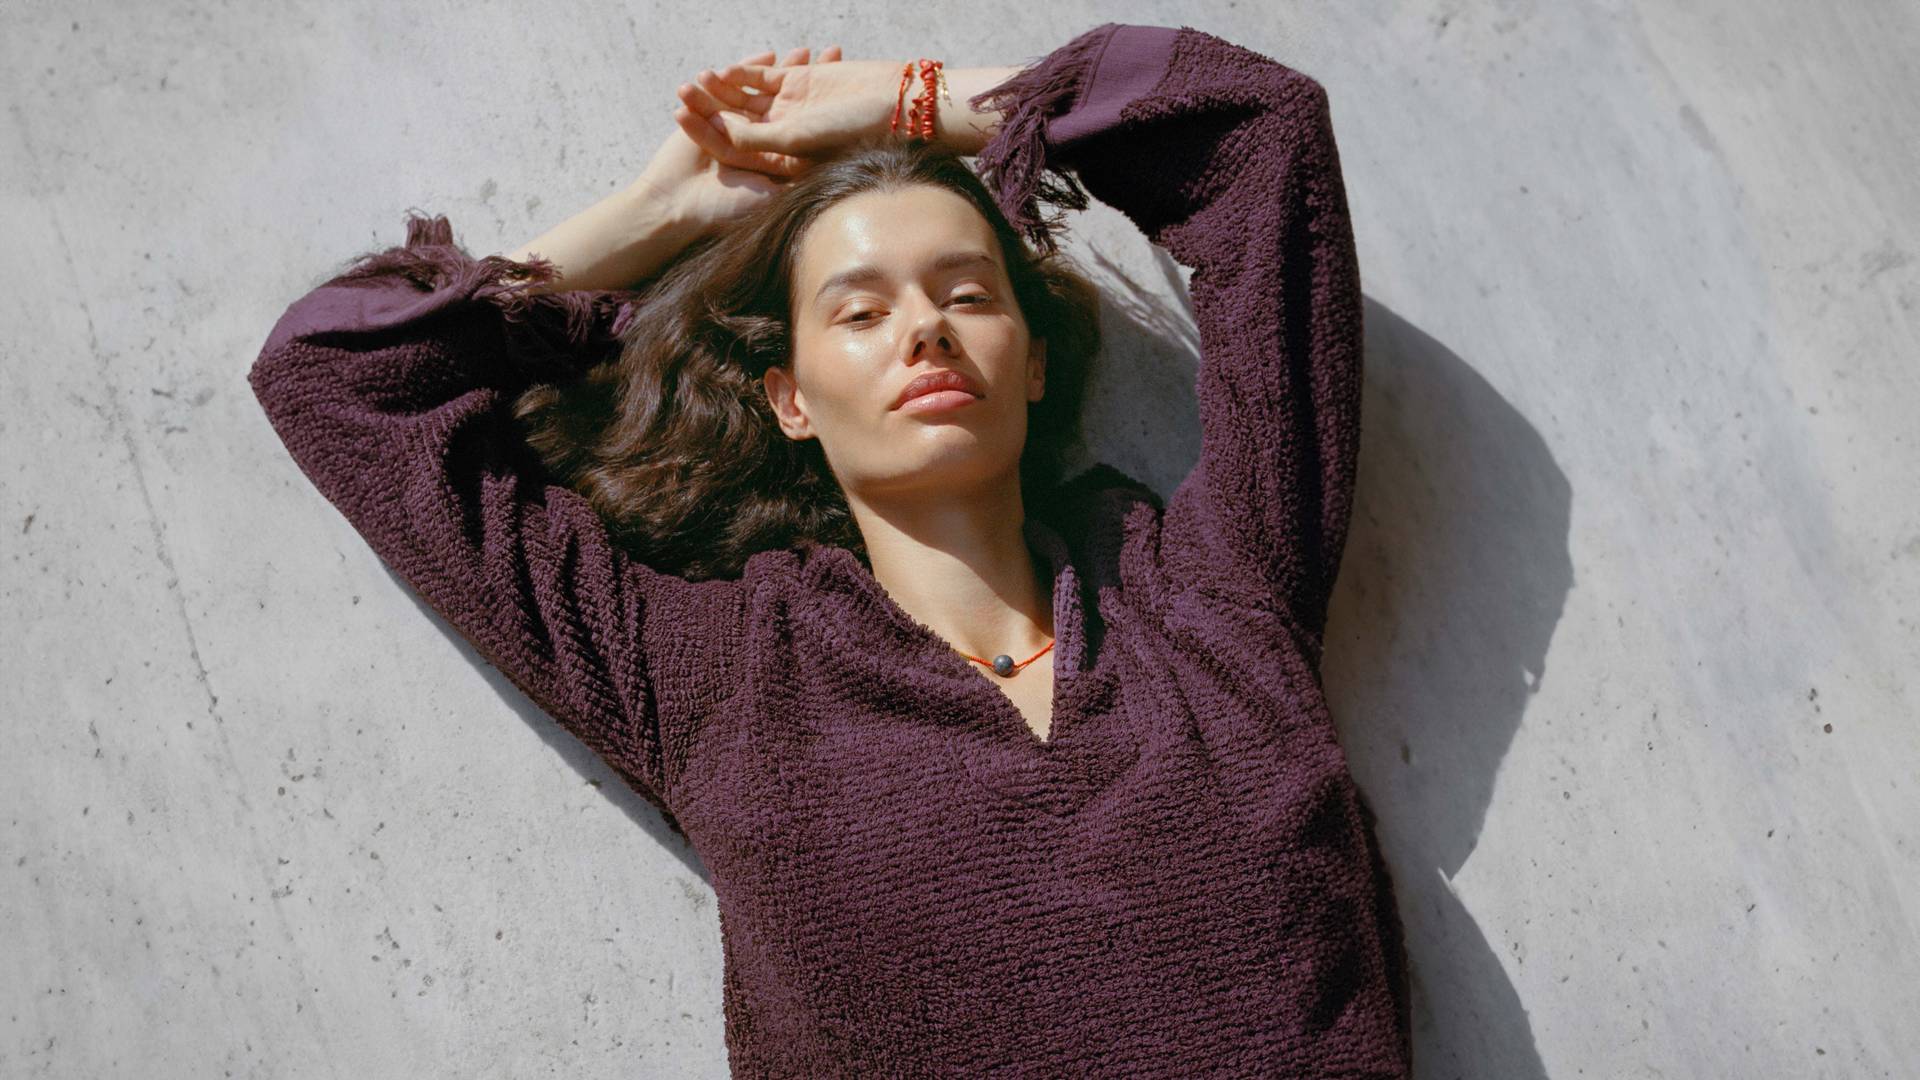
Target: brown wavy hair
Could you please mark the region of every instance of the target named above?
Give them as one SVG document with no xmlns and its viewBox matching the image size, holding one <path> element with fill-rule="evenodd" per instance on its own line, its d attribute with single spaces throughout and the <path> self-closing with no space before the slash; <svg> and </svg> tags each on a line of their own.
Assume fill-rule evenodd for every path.
<svg viewBox="0 0 1920 1080">
<path fill-rule="evenodd" d="M 791 363 L 790 296 L 799 239 L 823 211 L 851 195 L 923 184 L 955 191 L 977 207 L 997 236 L 1016 299 L 1031 335 L 1047 340 L 1046 393 L 1029 407 L 1028 432 L 1020 463 L 1023 502 L 1031 513 L 1063 479 L 1069 453 L 1081 443 L 1081 408 L 1100 341 L 1097 289 L 1051 242 L 1037 253 L 1009 221 L 981 179 L 957 153 L 936 143 L 888 136 L 861 140 L 813 166 L 765 204 L 690 246 L 643 288 L 615 360 L 589 368 L 571 382 L 535 385 L 518 395 L 514 411 L 529 444 L 556 476 L 590 500 L 621 547 L 646 564 L 687 578 L 736 577 L 757 551 L 812 545 L 844 546 L 870 566 L 863 539 L 818 439 L 792 440 L 779 429 L 759 381 L 767 369 Z"/>
</svg>

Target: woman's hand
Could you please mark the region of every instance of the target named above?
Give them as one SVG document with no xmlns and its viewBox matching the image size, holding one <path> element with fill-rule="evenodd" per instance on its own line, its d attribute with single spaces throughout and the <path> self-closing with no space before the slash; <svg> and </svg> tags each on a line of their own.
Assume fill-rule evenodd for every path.
<svg viewBox="0 0 1920 1080">
<path fill-rule="evenodd" d="M 694 82 L 677 88 L 684 107 L 674 115 L 683 132 L 713 158 L 734 167 L 762 169 L 790 177 L 807 167 L 804 155 L 818 154 L 865 135 L 885 130 L 897 101 L 902 61 L 840 61 L 837 45 L 824 50 L 820 64 L 772 67 L 755 57 L 716 71 L 704 70 Z M 909 96 L 920 92 L 916 81 Z"/>
<path fill-rule="evenodd" d="M 783 189 L 786 180 L 804 169 L 810 163 L 793 155 L 769 151 L 728 153 L 722 160 L 689 137 L 684 123 L 678 123 L 633 185 L 663 214 L 694 237 L 701 236 L 756 207 Z M 776 54 L 771 50 L 743 58 L 735 67 L 750 66 L 757 70 L 784 71 L 796 66 L 805 71 L 810 50 L 802 46 L 789 52 L 785 68 L 771 66 Z M 838 46 L 823 50 L 819 64 L 838 59 Z M 677 122 L 686 110 L 676 110 Z"/>
</svg>

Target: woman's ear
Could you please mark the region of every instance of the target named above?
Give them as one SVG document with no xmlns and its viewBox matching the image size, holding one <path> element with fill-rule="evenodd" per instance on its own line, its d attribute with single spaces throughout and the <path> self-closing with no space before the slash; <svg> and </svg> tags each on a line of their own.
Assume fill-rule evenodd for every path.
<svg viewBox="0 0 1920 1080">
<path fill-rule="evenodd" d="M 790 370 L 785 367 L 774 366 L 767 369 L 762 378 L 763 389 L 782 432 L 790 439 L 801 440 L 814 437 L 810 425 L 798 400 L 798 389 Z"/>
<path fill-rule="evenodd" d="M 1035 337 L 1030 342 L 1028 365 L 1028 401 L 1033 402 L 1041 400 L 1044 394 L 1045 383 L 1046 339 Z"/>
</svg>

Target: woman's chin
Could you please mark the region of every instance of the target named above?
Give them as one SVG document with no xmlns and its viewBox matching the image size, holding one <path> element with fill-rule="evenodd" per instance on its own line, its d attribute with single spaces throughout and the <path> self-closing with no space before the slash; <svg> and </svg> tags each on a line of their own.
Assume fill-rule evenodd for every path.
<svg viewBox="0 0 1920 1080">
<path fill-rule="evenodd" d="M 957 492 L 1000 481 L 1008 475 L 1018 475 L 1018 450 L 1010 458 L 1002 453 L 994 452 L 973 433 L 954 426 L 947 426 L 938 437 L 918 441 L 918 446 L 903 449 L 890 461 L 882 462 L 886 470 L 884 476 L 871 476 L 866 487 L 898 493 L 908 491 Z"/>
</svg>

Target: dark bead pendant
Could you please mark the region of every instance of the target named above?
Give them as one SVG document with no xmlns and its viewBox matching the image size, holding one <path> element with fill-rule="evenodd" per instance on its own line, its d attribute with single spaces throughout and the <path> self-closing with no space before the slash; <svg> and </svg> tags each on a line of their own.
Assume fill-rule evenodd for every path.
<svg viewBox="0 0 1920 1080">
<path fill-rule="evenodd" d="M 1001 654 L 993 658 L 992 665 L 996 673 L 1002 676 L 1007 676 L 1014 671 L 1015 662 L 1009 655 Z"/>
</svg>

